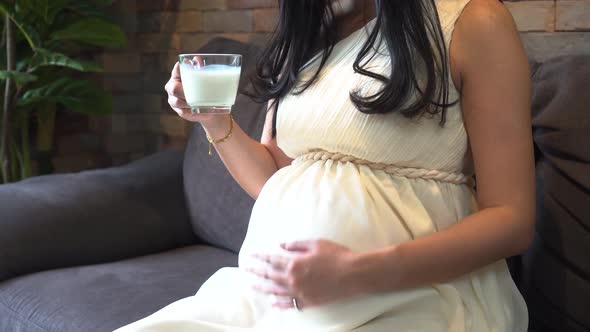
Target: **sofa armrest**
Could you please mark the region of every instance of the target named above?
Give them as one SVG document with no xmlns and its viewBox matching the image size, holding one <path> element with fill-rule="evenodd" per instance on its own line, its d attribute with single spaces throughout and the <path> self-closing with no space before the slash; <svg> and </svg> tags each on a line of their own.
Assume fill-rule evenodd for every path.
<svg viewBox="0 0 590 332">
<path fill-rule="evenodd" d="M 70 174 L 42 176 L 17 183 L 0 186 L 0 281 L 20 275 L 49 269 L 105 262 L 153 253 L 190 244 L 196 242 L 190 223 L 184 197 L 182 178 L 183 153 L 168 151 L 151 156 L 125 166 Z"/>
</svg>

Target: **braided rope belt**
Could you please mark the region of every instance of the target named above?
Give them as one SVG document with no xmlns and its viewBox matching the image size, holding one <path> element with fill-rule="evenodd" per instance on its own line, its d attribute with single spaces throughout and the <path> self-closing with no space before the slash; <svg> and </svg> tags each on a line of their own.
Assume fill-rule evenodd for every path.
<svg viewBox="0 0 590 332">
<path fill-rule="evenodd" d="M 465 174 L 461 173 L 446 172 L 442 171 L 408 167 L 400 167 L 393 165 L 381 163 L 376 163 L 340 153 L 334 153 L 322 150 L 312 150 L 310 152 L 300 156 L 295 159 L 295 162 L 299 161 L 310 160 L 320 161 L 331 160 L 344 163 L 349 162 L 359 165 L 364 165 L 376 170 L 381 170 L 391 175 L 403 177 L 411 179 L 419 179 L 434 180 L 448 183 L 473 185 L 473 179 Z"/>
</svg>

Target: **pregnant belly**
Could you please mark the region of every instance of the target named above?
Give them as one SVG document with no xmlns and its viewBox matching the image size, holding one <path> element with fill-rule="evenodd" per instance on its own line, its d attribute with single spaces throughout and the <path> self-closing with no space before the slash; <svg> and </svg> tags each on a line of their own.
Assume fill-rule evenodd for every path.
<svg viewBox="0 0 590 332">
<path fill-rule="evenodd" d="M 277 252 L 281 242 L 322 238 L 334 241 L 357 251 L 364 251 L 379 248 L 411 239 L 412 234 L 403 215 L 408 215 L 408 206 L 401 203 L 404 198 L 394 185 L 390 176 L 386 174 L 377 174 L 371 169 L 349 163 L 341 163 L 328 160 L 306 162 L 281 169 L 266 183 L 253 209 L 247 234 L 240 253 L 240 257 L 257 252 Z M 420 209 L 413 209 L 412 215 L 419 214 Z M 427 222 L 429 231 L 433 231 L 432 225 Z"/>
<path fill-rule="evenodd" d="M 265 185 L 254 207 L 246 237 L 240 252 L 239 261 L 240 268 L 261 264 L 249 256 L 255 253 L 285 253 L 278 245 L 283 242 L 323 238 L 337 242 L 359 252 L 372 250 L 403 242 L 435 232 L 456 222 L 473 211 L 472 194 L 469 189 L 462 186 L 442 184 L 434 181 L 414 180 L 391 176 L 367 167 L 327 160 L 305 162 L 281 169 Z M 349 331 L 389 312 L 388 317 L 407 327 L 406 322 L 415 322 L 428 319 L 426 315 L 432 315 L 430 321 L 444 324 L 440 329 L 428 328 L 429 331 L 461 330 L 462 320 L 451 323 L 456 314 L 464 315 L 464 302 L 473 308 L 484 301 L 474 293 L 474 288 L 484 293 L 486 298 L 493 294 L 498 294 L 501 309 L 512 306 L 512 294 L 499 289 L 494 275 L 501 273 L 509 277 L 506 271 L 497 271 L 493 268 L 481 279 L 472 283 L 469 277 L 447 284 L 380 294 L 369 294 L 326 305 L 306 309 L 301 312 L 291 310 L 275 311 L 265 316 L 271 326 L 283 325 L 296 327 L 297 331 L 327 330 L 332 331 Z M 260 279 L 252 277 L 244 282 L 260 283 Z"/>
</svg>

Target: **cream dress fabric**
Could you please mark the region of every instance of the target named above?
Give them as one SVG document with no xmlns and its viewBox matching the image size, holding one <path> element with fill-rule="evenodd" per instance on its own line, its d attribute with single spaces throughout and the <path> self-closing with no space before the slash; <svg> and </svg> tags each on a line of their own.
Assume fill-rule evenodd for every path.
<svg viewBox="0 0 590 332">
<path fill-rule="evenodd" d="M 324 306 L 307 308 L 300 312 L 294 309 L 282 310 L 270 307 L 271 299 L 250 290 L 254 277 L 243 271 L 244 267 L 254 263 L 248 255 L 258 252 L 278 252 L 280 242 L 321 238 L 333 240 L 356 251 L 367 251 L 411 240 L 447 228 L 477 210 L 474 193 L 467 180 L 472 174 L 468 141 L 459 104 L 449 109 L 445 127 L 440 127 L 437 119 L 409 120 L 397 114 L 369 115 L 357 111 L 349 99 L 349 91 L 358 89 L 367 93 L 379 90 L 379 83 L 353 72 L 352 64 L 372 26 L 373 22 L 339 42 L 316 84 L 301 95 L 290 95 L 281 102 L 277 120 L 277 141 L 280 148 L 295 161 L 272 176 L 265 185 L 254 207 L 246 237 L 240 252 L 238 268 L 222 268 L 206 281 L 194 296 L 179 300 L 148 317 L 122 328 L 116 332 L 199 332 L 232 331 L 371 332 L 521 332 L 527 330 L 528 318 L 525 303 L 512 280 L 504 259 L 451 282 L 384 294 L 363 296 Z M 437 0 L 437 6 L 448 48 L 455 21 L 469 0 Z M 385 45 L 371 62 L 371 68 L 386 73 L 390 64 Z M 303 76 L 312 74 L 318 63 L 312 58 Z M 458 92 L 452 87 L 451 100 L 458 98 Z"/>
</svg>

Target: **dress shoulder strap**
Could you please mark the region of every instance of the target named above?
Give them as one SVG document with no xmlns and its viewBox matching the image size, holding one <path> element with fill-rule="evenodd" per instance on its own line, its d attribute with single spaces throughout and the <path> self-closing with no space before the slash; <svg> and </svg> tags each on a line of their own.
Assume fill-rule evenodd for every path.
<svg viewBox="0 0 590 332">
<path fill-rule="evenodd" d="M 435 1 L 439 17 L 447 48 L 450 46 L 451 41 L 456 22 L 470 1 L 471 0 L 437 0 Z"/>
</svg>

